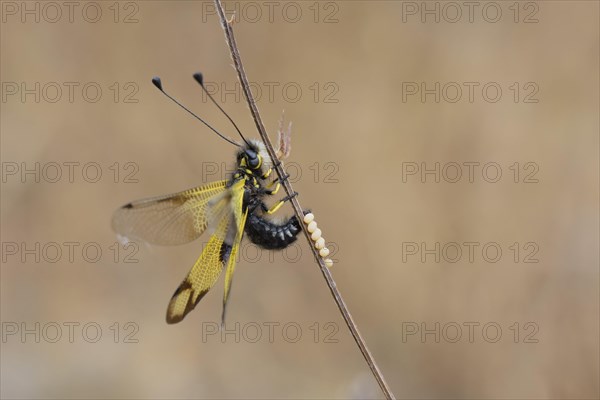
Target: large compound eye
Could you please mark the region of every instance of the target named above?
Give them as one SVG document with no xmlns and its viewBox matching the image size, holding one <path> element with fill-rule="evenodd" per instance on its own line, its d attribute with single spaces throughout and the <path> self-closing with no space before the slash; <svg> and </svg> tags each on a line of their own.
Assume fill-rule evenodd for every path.
<svg viewBox="0 0 600 400">
<path fill-rule="evenodd" d="M 260 156 L 258 156 L 254 158 L 248 160 L 248 165 L 249 163 L 250 168 L 255 169 L 257 169 L 260 165 Z"/>
<path fill-rule="evenodd" d="M 248 165 L 251 169 L 255 169 L 259 168 L 261 163 L 260 156 L 255 152 L 251 150 L 246 150 L 246 156 Z"/>
</svg>

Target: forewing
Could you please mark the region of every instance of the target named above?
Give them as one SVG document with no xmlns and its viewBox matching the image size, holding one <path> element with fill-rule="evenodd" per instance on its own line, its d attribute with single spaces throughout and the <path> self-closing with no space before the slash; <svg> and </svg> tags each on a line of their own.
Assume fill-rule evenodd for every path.
<svg viewBox="0 0 600 400">
<path fill-rule="evenodd" d="M 187 243 L 199 237 L 207 227 L 208 223 L 207 210 L 209 202 L 220 194 L 226 192 L 226 181 L 222 180 L 174 194 L 141 200 L 127 204 L 116 211 L 112 220 L 112 227 L 115 232 L 129 240 L 134 239 L 140 239 L 152 244 L 165 245 L 173 245 Z"/>
<path fill-rule="evenodd" d="M 225 324 L 225 319 L 226 307 L 230 292 L 233 275 L 235 269 L 238 250 L 242 239 L 247 215 L 247 209 L 243 210 L 244 183 L 242 180 L 231 186 L 231 200 L 230 204 L 234 217 L 231 222 L 230 230 L 235 233 L 232 246 L 231 255 L 227 263 L 225 278 L 223 303 L 222 318 L 222 324 Z"/>
<path fill-rule="evenodd" d="M 215 203 L 210 205 L 208 212 L 217 224 L 212 226 L 214 231 L 200 256 L 184 280 L 175 292 L 170 301 L 167 312 L 167 322 L 171 324 L 181 321 L 198 303 L 216 282 L 223 268 L 228 262 L 232 247 L 227 238 L 230 233 L 229 228 L 234 218 L 229 206 L 230 196 L 223 196 Z"/>
</svg>

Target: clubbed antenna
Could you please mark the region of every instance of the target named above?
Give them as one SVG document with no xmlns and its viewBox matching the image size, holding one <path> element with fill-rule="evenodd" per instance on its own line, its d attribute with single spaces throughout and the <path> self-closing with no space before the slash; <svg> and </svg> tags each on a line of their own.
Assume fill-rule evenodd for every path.
<svg viewBox="0 0 600 400">
<path fill-rule="evenodd" d="M 224 110 L 214 99 L 212 96 L 205 87 L 203 83 L 203 75 L 199 72 L 198 72 L 193 75 L 194 80 L 202 87 L 203 91 L 207 94 L 210 99 L 219 109 L 229 120 L 233 125 L 244 142 L 249 146 L 249 144 L 243 135 L 238 127 L 232 119 Z"/>
<path fill-rule="evenodd" d="M 186 107 L 166 92 L 165 92 L 163 88 L 161 78 L 157 77 L 152 78 L 152 83 L 167 97 L 194 117 L 201 122 L 210 129 L 223 139 L 232 144 L 241 148 L 240 144 L 228 138 L 219 132 L 213 127 Z"/>
</svg>

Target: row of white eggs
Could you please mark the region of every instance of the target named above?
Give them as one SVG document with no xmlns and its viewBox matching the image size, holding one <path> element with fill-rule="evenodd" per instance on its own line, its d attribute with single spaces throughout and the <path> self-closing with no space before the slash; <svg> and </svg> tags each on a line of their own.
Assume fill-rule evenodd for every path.
<svg viewBox="0 0 600 400">
<path fill-rule="evenodd" d="M 309 213 L 304 216 L 303 222 L 307 225 L 307 229 L 311 234 L 311 239 L 313 240 L 315 248 L 319 250 L 319 254 L 323 259 L 325 265 L 329 268 L 333 266 L 333 260 L 330 258 L 324 258 L 329 255 L 330 251 L 325 245 L 325 239 L 321 236 L 322 232 L 317 226 L 317 224 L 312 213 Z"/>
</svg>

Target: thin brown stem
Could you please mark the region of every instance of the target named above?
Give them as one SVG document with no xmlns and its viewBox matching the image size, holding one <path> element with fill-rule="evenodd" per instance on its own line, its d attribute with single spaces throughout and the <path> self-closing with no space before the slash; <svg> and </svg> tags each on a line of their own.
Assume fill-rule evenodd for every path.
<svg viewBox="0 0 600 400">
<path fill-rule="evenodd" d="M 284 171 L 268 136 L 264 126 L 250 88 L 234 36 L 232 26 L 232 20 L 227 20 L 220 0 L 215 0 L 216 7 L 221 22 L 240 83 L 258 131 L 275 166 L 276 172 L 281 179 L 284 175 Z M 359 331 L 342 297 L 330 272 L 314 246 L 305 224 L 301 224 L 303 231 L 315 258 L 339 309 L 354 339 L 386 398 L 387 399 L 395 399 L 382 374 Z M 299 221 L 303 220 L 303 212 L 296 197 L 292 197 L 291 202 L 295 214 Z M 292 195 L 294 191 L 289 180 L 283 180 L 283 187 L 288 195 Z"/>
</svg>

